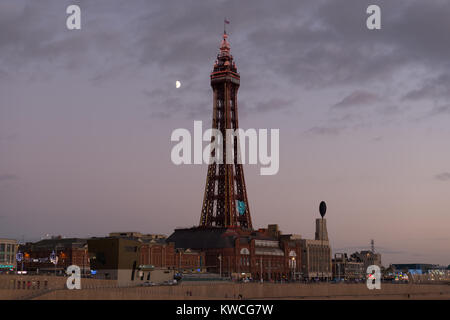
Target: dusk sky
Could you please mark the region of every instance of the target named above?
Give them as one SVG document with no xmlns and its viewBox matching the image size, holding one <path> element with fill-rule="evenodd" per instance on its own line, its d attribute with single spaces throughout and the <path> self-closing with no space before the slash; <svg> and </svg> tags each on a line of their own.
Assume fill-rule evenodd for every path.
<svg viewBox="0 0 450 320">
<path fill-rule="evenodd" d="M 240 128 L 280 129 L 280 169 L 277 175 L 261 176 L 259 165 L 244 165 L 250 212 L 255 229 L 277 223 L 283 233 L 301 234 L 305 238 L 313 238 L 319 203 L 324 199 L 328 204 L 327 225 L 333 252 L 351 252 L 369 248 L 371 238 L 382 255 L 382 263 L 421 263 L 450 264 L 450 4 L 447 0 L 306 0 L 207 1 L 203 0 L 0 0 L 0 237 L 36 240 L 48 234 L 70 237 L 104 236 L 113 231 L 135 231 L 170 235 L 174 228 L 198 226 L 208 165 L 174 165 L 169 156 L 175 143 L 170 141 L 172 131 L 180 127 L 193 131 L 194 120 L 202 120 L 206 130 L 212 123 L 212 92 L 209 79 L 222 37 L 224 16 L 231 22 L 227 27 L 231 49 L 242 79 L 238 97 Z M 75 3 L 81 7 L 82 29 L 69 31 L 66 27 L 66 7 Z M 381 30 L 368 30 L 366 9 L 371 3 L 381 6 Z M 175 88 L 175 81 L 181 81 L 181 88 Z"/>
</svg>

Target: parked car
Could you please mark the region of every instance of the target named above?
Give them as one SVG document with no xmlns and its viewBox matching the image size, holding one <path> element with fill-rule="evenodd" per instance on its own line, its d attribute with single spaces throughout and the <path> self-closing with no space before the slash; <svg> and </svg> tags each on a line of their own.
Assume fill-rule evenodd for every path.
<svg viewBox="0 0 450 320">
<path fill-rule="evenodd" d="M 150 281 L 147 281 L 145 282 L 141 285 L 145 287 L 150 286 L 155 286 L 156 284 L 155 283 Z"/>
<path fill-rule="evenodd" d="M 174 285 L 178 284 L 177 280 L 173 279 L 174 280 L 168 280 L 163 282 L 162 285 Z"/>
<path fill-rule="evenodd" d="M 329 282 L 334 284 L 344 282 L 344 279 L 340 278 L 342 279 L 336 278 L 333 279 Z"/>
</svg>

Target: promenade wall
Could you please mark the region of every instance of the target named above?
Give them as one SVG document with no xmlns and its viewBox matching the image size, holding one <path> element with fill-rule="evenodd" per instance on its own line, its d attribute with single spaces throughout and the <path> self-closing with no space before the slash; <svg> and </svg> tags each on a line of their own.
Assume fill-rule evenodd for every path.
<svg viewBox="0 0 450 320">
<path fill-rule="evenodd" d="M 222 283 L 188 282 L 173 286 L 135 287 L 119 287 L 115 281 L 110 280 L 82 279 L 82 290 L 69 290 L 65 288 L 66 277 L 33 276 L 18 276 L 12 275 L 8 276 L 2 275 L 0 279 L 0 299 L 47 299 L 80 300 L 111 299 L 241 299 L 412 299 L 450 299 L 450 284 L 400 284 L 382 283 L 381 290 L 369 290 L 365 284 L 329 284 L 325 283 L 311 284 L 289 283 L 280 284 L 264 283 Z M 43 286 L 46 280 L 48 285 Z"/>
</svg>

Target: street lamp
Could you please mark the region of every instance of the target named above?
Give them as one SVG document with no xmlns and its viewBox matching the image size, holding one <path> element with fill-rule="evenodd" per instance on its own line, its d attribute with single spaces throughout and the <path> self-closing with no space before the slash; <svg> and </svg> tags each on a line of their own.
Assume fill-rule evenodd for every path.
<svg viewBox="0 0 450 320">
<path fill-rule="evenodd" d="M 291 261 L 292 277 L 293 282 L 295 279 L 295 265 L 296 265 L 295 261 L 295 257 L 292 257 L 291 259 L 292 263 Z"/>
<path fill-rule="evenodd" d="M 16 255 L 16 260 L 17 262 L 21 262 L 21 270 L 23 274 L 23 253 L 20 251 L 18 251 Z"/>
<path fill-rule="evenodd" d="M 222 279 L 222 256 L 220 253 L 218 257 L 219 263 L 220 278 Z"/>
<path fill-rule="evenodd" d="M 82 273 L 82 277 L 87 275 L 86 274 L 85 268 L 86 268 L 85 264 L 86 256 L 86 250 L 87 252 L 86 248 L 84 248 L 83 253 L 83 266 Z"/>
<path fill-rule="evenodd" d="M 56 277 L 56 270 L 58 261 L 58 257 L 56 252 L 55 251 L 54 249 L 50 255 L 50 260 L 53 264 L 54 262 L 54 267 L 55 275 Z M 56 247 L 55 248 L 56 250 Z"/>
<path fill-rule="evenodd" d="M 263 282 L 263 261 L 262 256 L 261 254 L 260 261 L 260 271 L 261 269 L 260 274 L 260 281 L 262 285 Z"/>
</svg>

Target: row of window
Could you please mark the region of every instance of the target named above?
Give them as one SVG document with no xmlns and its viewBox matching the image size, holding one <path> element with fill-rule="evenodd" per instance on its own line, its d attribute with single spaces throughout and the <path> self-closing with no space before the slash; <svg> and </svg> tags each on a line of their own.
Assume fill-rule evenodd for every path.
<svg viewBox="0 0 450 320">
<path fill-rule="evenodd" d="M 265 260 L 264 259 L 263 264 L 264 267 L 279 268 L 283 267 L 284 264 L 282 262 L 276 261 L 272 261 L 269 263 L 270 262 Z M 241 257 L 240 260 L 240 265 L 243 266 L 250 266 L 250 257 Z M 260 261 L 259 260 L 255 260 L 255 265 L 258 266 L 260 265 Z M 291 260 L 288 262 L 291 263 Z"/>
<path fill-rule="evenodd" d="M 14 263 L 15 261 L 15 256 L 13 254 L 7 255 L 1 254 L 0 252 L 0 263 Z"/>
<path fill-rule="evenodd" d="M 14 253 L 15 249 L 15 245 L 13 244 L 9 244 L 1 243 L 0 246 L 0 254 L 6 252 Z"/>
<path fill-rule="evenodd" d="M 279 247 L 279 243 L 278 241 L 264 240 L 255 240 L 255 246 L 262 247 L 273 247 L 277 248 Z"/>
</svg>

